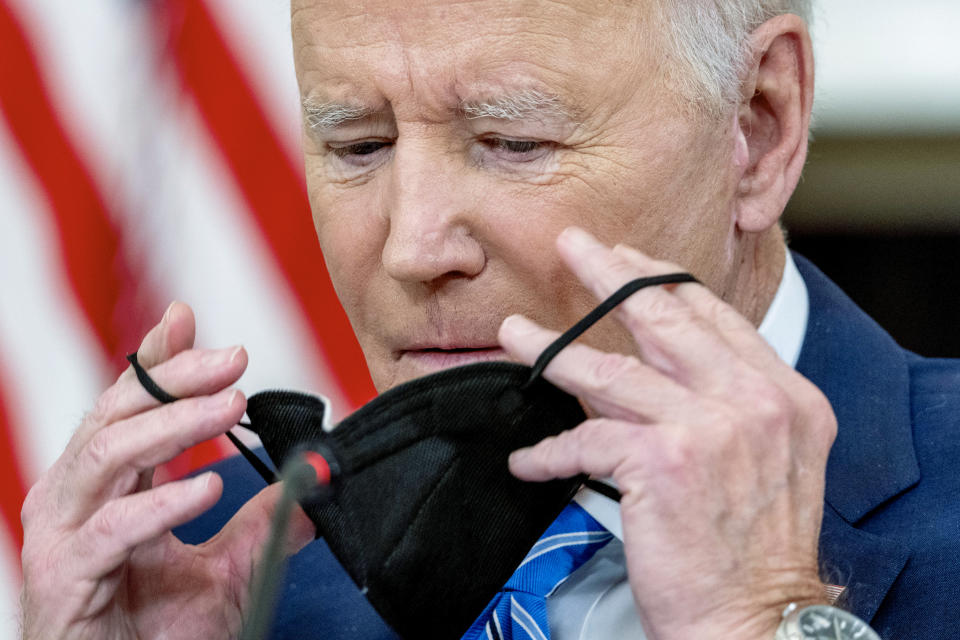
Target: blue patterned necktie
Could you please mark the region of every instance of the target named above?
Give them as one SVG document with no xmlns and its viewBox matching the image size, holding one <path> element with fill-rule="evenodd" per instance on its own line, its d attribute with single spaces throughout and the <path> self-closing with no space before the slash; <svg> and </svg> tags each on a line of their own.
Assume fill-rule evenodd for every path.
<svg viewBox="0 0 960 640">
<path fill-rule="evenodd" d="M 493 599 L 461 640 L 549 640 L 550 634 L 547 622 L 546 599 L 570 574 L 586 562 L 614 537 L 578 504 L 570 503 L 533 547 L 503 588 Z"/>
</svg>

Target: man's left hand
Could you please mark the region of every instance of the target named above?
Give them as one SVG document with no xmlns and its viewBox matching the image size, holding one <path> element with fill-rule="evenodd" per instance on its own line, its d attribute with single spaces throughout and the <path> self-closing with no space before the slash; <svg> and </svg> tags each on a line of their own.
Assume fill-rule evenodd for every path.
<svg viewBox="0 0 960 640">
<path fill-rule="evenodd" d="M 604 352 L 576 343 L 561 352 L 545 371 L 545 378 L 584 401 L 592 417 L 574 429 L 512 455 L 511 471 L 522 480 L 541 481 L 583 473 L 614 479 L 622 495 L 621 507 L 628 572 L 638 610 L 649 637 L 658 639 L 721 638 L 772 638 L 786 604 L 823 601 L 818 571 L 818 540 L 822 514 L 826 459 L 836 433 L 836 421 L 829 402 L 815 386 L 782 361 L 744 317 L 698 283 L 642 289 L 622 304 L 615 313 L 636 340 L 638 357 Z M 640 277 L 683 271 L 675 265 L 654 260 L 628 247 L 609 248 L 579 229 L 568 229 L 557 240 L 563 260 L 599 300 L 607 297 L 627 282 Z M 530 365 L 557 334 L 516 315 L 502 325 L 499 340 L 511 356 Z"/>
</svg>

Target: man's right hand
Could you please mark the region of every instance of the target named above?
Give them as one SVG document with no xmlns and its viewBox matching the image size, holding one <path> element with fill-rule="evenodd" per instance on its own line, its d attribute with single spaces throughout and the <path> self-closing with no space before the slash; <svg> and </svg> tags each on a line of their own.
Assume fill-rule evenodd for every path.
<svg viewBox="0 0 960 640">
<path fill-rule="evenodd" d="M 192 349 L 196 329 L 192 312 L 185 304 L 173 303 L 160 323 L 147 334 L 138 352 L 140 362 L 161 387 L 182 400 L 162 406 L 143 389 L 129 367 L 102 396 L 71 439 L 63 454 L 28 493 L 21 512 L 24 527 L 22 612 L 23 640 L 78 638 L 234 638 L 241 628 L 251 575 L 269 530 L 270 516 L 281 491 L 278 484 L 265 489 L 242 508 L 217 536 L 202 545 L 183 545 L 170 531 L 214 505 L 222 492 L 222 480 L 213 473 L 153 487 L 153 469 L 189 447 L 227 432 L 243 416 L 246 403 L 242 393 L 231 388 L 247 366 L 247 356 L 242 347 L 214 350 Z M 314 538 L 314 526 L 300 509 L 295 511 L 288 541 L 291 553 Z"/>
</svg>

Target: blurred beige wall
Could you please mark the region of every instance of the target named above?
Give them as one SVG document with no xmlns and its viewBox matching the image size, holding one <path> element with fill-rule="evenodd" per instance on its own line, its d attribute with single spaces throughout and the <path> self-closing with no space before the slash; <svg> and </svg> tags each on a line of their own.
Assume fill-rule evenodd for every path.
<svg viewBox="0 0 960 640">
<path fill-rule="evenodd" d="M 920 2 L 848 0 L 819 0 L 813 27 L 817 65 L 817 88 L 813 140 L 804 179 L 788 209 L 784 222 L 794 232 L 939 233 L 960 233 L 960 38 L 960 3 L 955 0 L 927 0 Z"/>
</svg>

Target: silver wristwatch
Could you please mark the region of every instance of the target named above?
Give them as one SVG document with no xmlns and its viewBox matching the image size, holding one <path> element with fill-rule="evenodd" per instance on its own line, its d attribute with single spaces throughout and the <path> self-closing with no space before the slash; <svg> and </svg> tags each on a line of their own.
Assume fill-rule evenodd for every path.
<svg viewBox="0 0 960 640">
<path fill-rule="evenodd" d="M 783 619 L 775 635 L 775 640 L 881 640 L 878 634 L 864 622 L 853 614 L 829 605 L 816 605 L 800 608 L 793 602 L 783 611 Z"/>
</svg>

